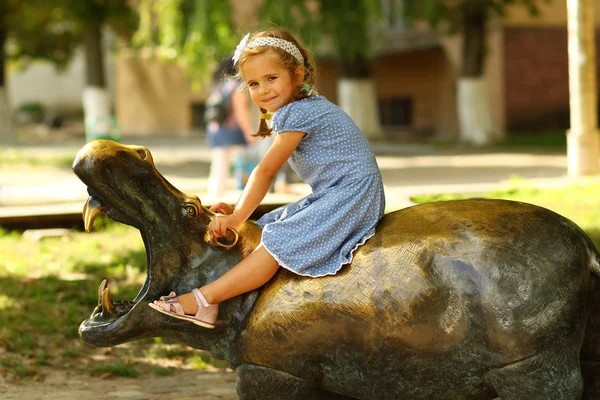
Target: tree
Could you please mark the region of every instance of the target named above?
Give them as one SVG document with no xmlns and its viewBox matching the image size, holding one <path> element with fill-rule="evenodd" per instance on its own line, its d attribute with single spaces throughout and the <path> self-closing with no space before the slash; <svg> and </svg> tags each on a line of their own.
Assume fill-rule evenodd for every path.
<svg viewBox="0 0 600 400">
<path fill-rule="evenodd" d="M 73 37 L 68 29 L 63 28 L 55 29 L 55 26 L 49 23 L 52 19 L 60 19 L 62 15 L 44 0 L 31 0 L 27 2 L 21 2 L 17 0 L 0 0 L 0 139 L 7 142 L 12 140 L 12 131 L 10 107 L 6 85 L 7 60 L 17 60 L 23 69 L 35 59 L 44 59 L 49 60 L 59 67 L 64 66 L 69 62 L 74 50 Z"/>
<path fill-rule="evenodd" d="M 374 139 L 381 138 L 382 134 L 375 88 L 370 69 L 371 47 L 371 39 L 369 33 L 372 27 L 381 15 L 380 2 L 369 0 L 360 0 L 351 2 L 335 0 L 320 0 L 319 19 L 318 25 L 322 27 L 322 33 L 328 37 L 333 42 L 340 73 L 340 78 L 338 82 L 338 96 L 341 108 L 345 110 L 368 138 Z"/>
<path fill-rule="evenodd" d="M 492 118 L 486 86 L 483 76 L 485 67 L 486 45 L 489 22 L 492 18 L 505 16 L 507 6 L 519 6 L 527 8 L 531 15 L 539 15 L 539 4 L 550 0 L 399 0 L 403 16 L 410 21 L 422 20 L 426 21 L 434 28 L 439 28 L 442 32 L 450 34 L 460 33 L 463 39 L 462 48 L 462 62 L 458 84 L 458 112 L 460 128 L 460 139 L 474 144 L 481 145 L 496 141 L 501 137 L 501 133 L 495 125 Z"/>
<path fill-rule="evenodd" d="M 154 49 L 154 53 L 164 60 L 174 62 L 180 65 L 191 79 L 195 86 L 201 85 L 210 76 L 211 71 L 222 58 L 232 52 L 236 44 L 236 34 L 233 28 L 231 0 L 140 0 L 139 4 L 140 22 L 139 28 L 133 38 L 134 46 Z"/>
<path fill-rule="evenodd" d="M 25 2 L 17 0 L 0 0 L 0 71 L 4 71 L 0 81 L 0 126 L 8 126 L 10 112 L 6 95 L 5 82 L 6 60 L 14 60 L 22 68 L 26 68 L 28 64 L 36 60 L 49 61 L 59 68 L 65 67 L 71 60 L 77 48 L 83 47 L 86 59 L 86 88 L 96 88 L 99 93 L 107 90 L 104 73 L 104 53 L 102 49 L 102 27 L 109 26 L 118 34 L 128 37 L 132 35 L 136 28 L 136 17 L 133 9 L 121 0 L 92 0 L 84 2 L 77 0 L 29 0 Z M 103 102 L 94 102 L 102 108 L 108 110 L 108 96 L 103 95 Z M 86 109 L 86 118 L 96 110 Z M 10 129 L 3 129 L 2 136 L 9 135 Z M 5 125 L 1 123 L 4 114 Z"/>
<path fill-rule="evenodd" d="M 86 138 L 91 139 L 102 137 L 113 137 L 113 126 L 111 116 L 110 98 L 107 91 L 106 78 L 104 68 L 105 64 L 103 42 L 103 30 L 109 26 L 118 36 L 129 40 L 137 28 L 137 16 L 125 0 L 90 0 L 86 1 L 76 0 L 46 0 L 64 13 L 63 23 L 68 22 L 84 50 L 86 70 L 86 84 L 83 95 L 84 114 L 86 129 Z M 61 21 L 55 21 L 60 25 Z"/>
<path fill-rule="evenodd" d="M 567 0 L 569 43 L 569 75 L 571 128 L 567 133 L 567 148 L 568 172 L 570 177 L 579 177 L 585 175 L 596 175 L 598 171 L 599 141 L 597 106 L 597 102 L 595 34 L 595 13 L 594 0 Z"/>
<path fill-rule="evenodd" d="M 274 25 L 282 26 L 301 37 L 303 42 L 311 44 L 314 50 L 325 36 L 330 39 L 339 65 L 341 78 L 338 84 L 340 104 L 350 115 L 368 137 L 378 137 L 381 132 L 378 116 L 375 92 L 369 69 L 370 46 L 368 33 L 371 24 L 379 14 L 379 3 L 371 0 L 316 0 L 311 2 L 302 0 L 264 0 L 245 25 L 236 27 L 242 32 L 258 28 L 267 28 Z M 153 46 L 159 54 L 178 62 L 196 82 L 202 82 L 216 62 L 234 49 L 239 35 L 233 29 L 231 0 L 142 0 L 140 4 L 141 24 L 134 43 L 140 46 Z"/>
</svg>

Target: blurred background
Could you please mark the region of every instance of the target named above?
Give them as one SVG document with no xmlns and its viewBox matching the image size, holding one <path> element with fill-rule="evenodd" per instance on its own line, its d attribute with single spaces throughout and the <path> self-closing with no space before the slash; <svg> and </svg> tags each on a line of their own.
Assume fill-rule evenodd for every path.
<svg viewBox="0 0 600 400">
<path fill-rule="evenodd" d="M 68 126 L 68 135 L 87 135 L 88 139 L 104 135 L 136 135 L 191 136 L 204 130 L 203 108 L 211 73 L 220 59 L 231 51 L 245 32 L 274 25 L 283 26 L 299 36 L 314 53 L 319 70 L 318 91 L 347 110 L 371 139 L 464 141 L 482 144 L 525 133 L 567 129 L 569 125 L 569 106 L 566 2 L 561 0 L 462 1 L 358 0 L 228 0 L 224 1 L 160 0 L 19 1 L 3 0 L 0 46 L 5 50 L 0 57 L 0 115 L 4 115 L 0 131 L 3 142 L 18 142 L 27 124 L 43 123 L 49 130 L 38 129 L 38 134 L 57 135 L 50 130 Z M 461 108 L 480 114 L 473 128 L 466 122 L 474 116 L 461 116 Z M 465 81 L 482 88 L 466 87 Z"/>
<path fill-rule="evenodd" d="M 542 205 L 574 220 L 600 245 L 600 183 L 597 178 L 598 164 L 596 49 L 599 0 L 576 0 L 577 13 L 567 9 L 566 0 L 0 0 L 0 392 L 5 398 L 50 399 L 49 386 L 60 399 L 173 398 L 235 399 L 234 378 L 227 366 L 203 352 L 161 339 L 146 340 L 106 349 L 89 348 L 80 342 L 76 328 L 96 307 L 98 284 L 107 277 L 114 298 L 134 299 L 146 275 L 146 254 L 137 230 L 101 218 L 92 234 L 82 232 L 81 211 L 88 193 L 70 169 L 74 155 L 87 141 L 104 138 L 149 147 L 158 170 L 181 191 L 197 194 L 206 206 L 218 200 L 236 202 L 240 188 L 230 189 L 224 198 L 209 198 L 206 188 L 211 154 L 206 142 L 204 111 L 212 72 L 248 31 L 281 25 L 297 36 L 313 53 L 318 69 L 317 91 L 347 111 L 373 145 L 384 180 L 389 211 L 423 202 L 475 196 L 512 199 Z M 285 189 L 270 192 L 264 202 L 269 208 L 294 200 L 310 190 L 289 173 Z M 569 35 L 582 46 L 576 51 L 569 47 Z M 575 140 L 578 152 L 568 150 L 568 136 Z M 574 76 L 572 65 L 582 66 L 585 70 Z M 569 169 L 582 159 L 588 167 Z"/>
</svg>

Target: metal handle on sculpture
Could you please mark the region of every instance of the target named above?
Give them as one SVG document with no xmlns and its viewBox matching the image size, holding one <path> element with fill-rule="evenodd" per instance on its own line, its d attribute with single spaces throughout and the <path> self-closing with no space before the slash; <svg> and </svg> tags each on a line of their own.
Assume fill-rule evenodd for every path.
<svg viewBox="0 0 600 400">
<path fill-rule="evenodd" d="M 214 244 L 218 246 L 223 248 L 228 249 L 236 245 L 238 241 L 239 237 L 239 234 L 233 229 L 229 227 L 227 229 L 231 231 L 234 235 L 234 239 L 232 243 L 230 244 L 226 244 L 219 242 L 219 238 L 213 240 Z"/>
</svg>

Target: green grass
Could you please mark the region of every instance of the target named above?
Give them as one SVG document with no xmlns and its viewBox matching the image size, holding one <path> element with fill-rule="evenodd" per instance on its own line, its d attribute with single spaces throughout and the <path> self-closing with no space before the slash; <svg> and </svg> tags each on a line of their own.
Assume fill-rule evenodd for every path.
<svg viewBox="0 0 600 400">
<path fill-rule="evenodd" d="M 31 167 L 41 167 L 39 166 L 49 167 L 66 168 L 70 169 L 75 155 L 70 152 L 66 152 L 63 154 L 58 154 L 54 153 L 48 156 L 41 156 L 38 154 L 33 154 L 28 150 L 11 147 L 0 149 L 0 168 Z"/>
<path fill-rule="evenodd" d="M 33 376 L 36 374 L 36 369 L 31 367 L 26 367 L 23 362 L 17 359 L 13 358 L 0 358 L 0 371 L 3 369 L 6 373 L 19 378 L 23 378 Z"/>
<path fill-rule="evenodd" d="M 578 183 L 573 183 L 564 187 L 543 189 L 527 185 L 518 179 L 514 179 L 509 186 L 501 189 L 476 196 L 462 193 L 452 194 L 453 193 L 415 196 L 410 199 L 416 203 L 424 203 L 434 201 L 454 200 L 475 197 L 514 200 L 538 205 L 549 209 L 571 220 L 580 226 L 590 237 L 600 249 L 600 179 L 588 179 Z"/>
<path fill-rule="evenodd" d="M 160 367 L 158 368 L 157 368 L 152 371 L 153 373 L 154 374 L 158 376 L 169 376 L 173 375 L 176 371 L 176 369 L 172 367 Z"/>
<path fill-rule="evenodd" d="M 545 131 L 543 132 L 508 132 L 503 141 L 480 147 L 483 150 L 533 151 L 548 151 L 553 152 L 566 150 L 566 131 Z M 431 140 L 429 143 L 439 149 L 452 149 L 457 147 L 464 148 L 465 144 L 455 141 L 441 141 Z"/>
<path fill-rule="evenodd" d="M 176 361 L 191 368 L 205 369 L 207 365 L 226 367 L 204 353 L 181 344 L 165 342 L 161 339 L 146 339 L 108 349 L 96 349 L 83 345 L 78 335 L 78 328 L 81 322 L 89 316 L 97 304 L 97 290 L 102 279 L 108 278 L 112 297 L 116 300 L 131 300 L 138 294 L 146 275 L 146 257 L 143 243 L 138 230 L 103 218 L 96 222 L 93 233 L 75 232 L 59 238 L 53 237 L 31 240 L 19 232 L 0 231 L 0 341 L 0 373 L 18 379 L 34 376 L 43 368 L 62 368 L 77 369 L 91 374 L 133 377 L 137 374 L 170 374 L 169 370 L 161 371 L 159 363 Z M 153 354 L 152 365 L 129 360 L 147 360 L 147 354 Z M 93 360 L 99 356 L 106 360 L 100 364 Z M 203 365 L 197 362 L 198 357 L 204 361 Z"/>
<path fill-rule="evenodd" d="M 94 365 L 89 368 L 90 374 L 94 376 L 100 375 L 105 376 L 106 375 L 133 378 L 137 378 L 141 373 L 133 366 L 128 364 L 120 363 L 116 363 L 114 364 Z"/>
<path fill-rule="evenodd" d="M 549 131 L 551 132 L 529 133 L 509 133 L 503 142 L 500 143 L 496 146 L 508 148 L 532 148 L 530 147 L 553 149 L 566 149 L 566 131 Z"/>
<path fill-rule="evenodd" d="M 94 227 L 95 233 L 75 232 L 69 235 L 58 237 L 49 237 L 36 241 L 27 238 L 18 232 L 6 232 L 0 231 L 0 252 L 3 256 L 0 262 L 0 276 L 6 275 L 17 276 L 31 276 L 33 270 L 46 275 L 86 274 L 97 277 L 108 276 L 122 279 L 129 275 L 135 275 L 145 271 L 146 265 L 146 256 L 142 240 L 137 230 L 127 226 L 110 222 L 105 218 L 99 218 Z"/>
</svg>

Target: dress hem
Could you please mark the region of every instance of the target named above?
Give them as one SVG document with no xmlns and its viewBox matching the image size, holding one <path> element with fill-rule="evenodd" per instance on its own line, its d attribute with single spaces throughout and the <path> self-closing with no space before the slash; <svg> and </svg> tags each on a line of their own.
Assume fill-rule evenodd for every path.
<svg viewBox="0 0 600 400">
<path fill-rule="evenodd" d="M 358 242 L 357 243 L 350 252 L 350 258 L 348 261 L 341 263 L 337 269 L 333 272 L 317 275 L 304 274 L 293 269 L 284 264 L 277 255 L 272 252 L 265 243 L 261 239 L 261 243 L 270 255 L 277 261 L 280 266 L 289 271 L 300 276 L 316 278 L 338 274 L 337 273 L 343 266 L 352 262 L 355 251 L 374 235 L 377 232 L 374 230 L 371 234 L 365 237 Z"/>
</svg>

